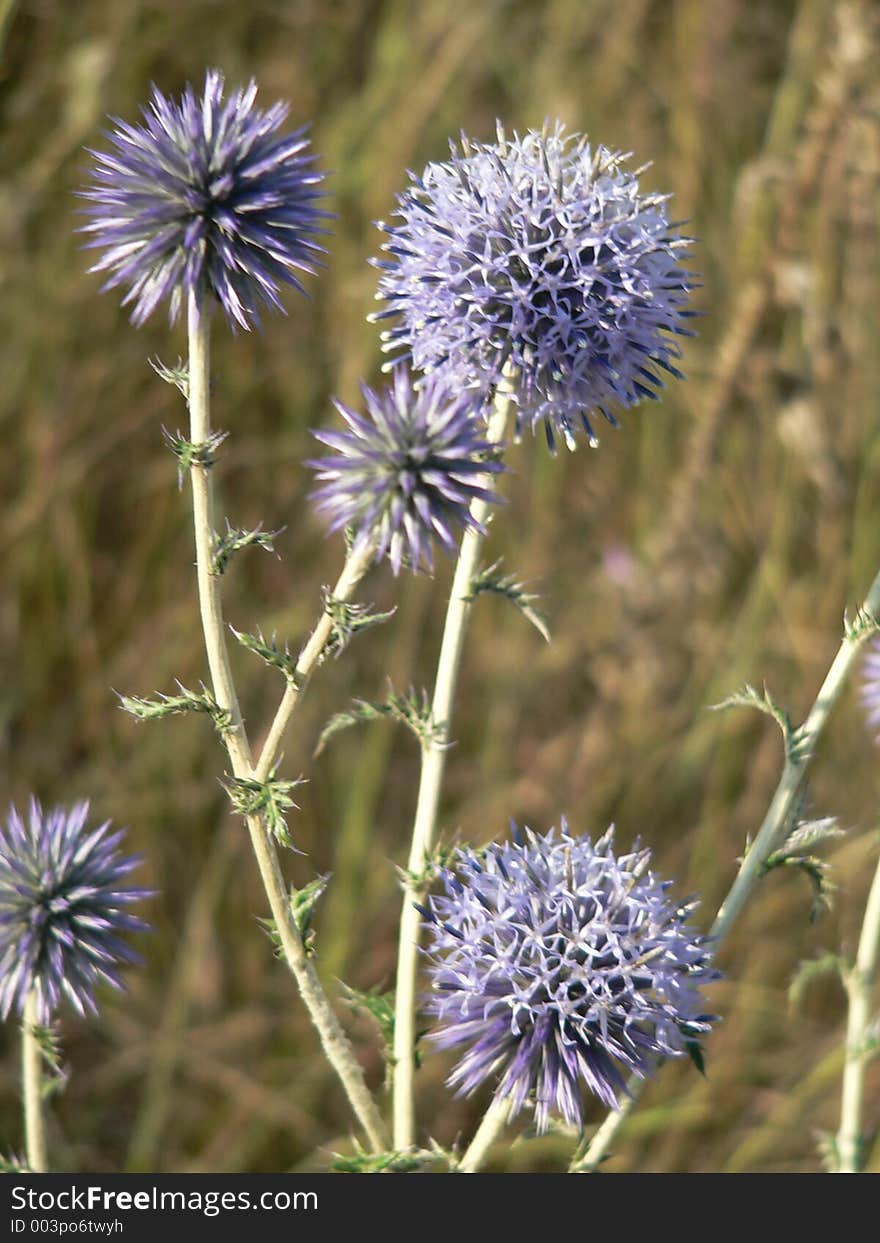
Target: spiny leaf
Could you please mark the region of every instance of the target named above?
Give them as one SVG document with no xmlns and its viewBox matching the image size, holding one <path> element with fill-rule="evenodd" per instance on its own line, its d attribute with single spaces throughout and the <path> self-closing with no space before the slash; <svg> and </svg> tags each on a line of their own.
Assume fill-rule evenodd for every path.
<svg viewBox="0 0 880 1243">
<path fill-rule="evenodd" d="M 873 634 L 880 632 L 880 620 L 870 610 L 863 608 L 858 608 L 854 619 L 850 620 L 848 613 L 844 612 L 844 633 L 848 640 L 858 643 Z"/>
<path fill-rule="evenodd" d="M 438 843 L 431 852 L 425 863 L 424 867 L 420 872 L 399 867 L 396 869 L 401 885 L 406 891 L 417 894 L 424 894 L 431 886 L 437 875 L 449 866 L 458 849 L 457 845 L 450 843 Z"/>
<path fill-rule="evenodd" d="M 178 459 L 178 487 L 181 488 L 186 475 L 195 464 L 210 469 L 215 464 L 217 451 L 229 434 L 223 431 L 213 431 L 206 441 L 198 443 L 190 441 L 181 431 L 171 433 L 163 426 L 162 431 L 167 445 Z"/>
<path fill-rule="evenodd" d="M 323 595 L 323 607 L 333 624 L 331 632 L 320 658 L 321 663 L 330 655 L 338 658 L 357 634 L 382 624 L 395 615 L 396 606 L 385 612 L 369 613 L 370 606 L 337 599 L 325 588 Z"/>
<path fill-rule="evenodd" d="M 37 1024 L 30 1024 L 30 1031 L 36 1042 L 44 1068 L 44 1076 L 40 1085 L 43 1099 L 47 1099 L 62 1090 L 67 1081 L 69 1074 L 62 1061 L 60 1034 L 56 1027 Z"/>
<path fill-rule="evenodd" d="M 286 780 L 276 778 L 273 773 L 264 783 L 252 778 L 226 777 L 223 782 L 235 810 L 244 816 L 258 815 L 263 817 L 267 828 L 279 843 L 296 851 L 289 834 L 284 814 L 291 809 L 297 807 L 291 795 L 292 790 L 304 783 L 304 779 Z"/>
<path fill-rule="evenodd" d="M 788 836 L 781 851 L 786 855 L 791 855 L 801 853 L 822 842 L 845 835 L 845 830 L 840 828 L 836 817 L 826 817 L 809 821 L 799 821 Z"/>
<path fill-rule="evenodd" d="M 365 991 L 343 984 L 346 999 L 353 1008 L 365 1011 L 376 1021 L 384 1040 L 389 1047 L 393 1045 L 394 1027 L 394 990 L 380 993 L 375 990 Z"/>
<path fill-rule="evenodd" d="M 313 934 L 311 924 L 314 910 L 319 900 L 327 888 L 330 878 L 330 873 L 325 873 L 317 877 L 300 889 L 291 888 L 289 901 L 292 914 L 296 925 L 305 944 L 309 948 Z"/>
<path fill-rule="evenodd" d="M 288 899 L 291 913 L 307 954 L 312 957 L 315 953 L 314 944 L 314 933 L 311 926 L 312 915 L 316 905 L 326 888 L 331 875 L 327 873 L 316 878 L 301 889 L 291 888 Z M 275 956 L 282 959 L 286 956 L 276 921 L 272 918 L 258 918 L 258 922 L 272 941 Z"/>
<path fill-rule="evenodd" d="M 298 685 L 298 676 L 296 671 L 297 659 L 290 652 L 286 643 L 283 649 L 279 647 L 274 633 L 271 640 L 267 641 L 259 630 L 256 635 L 244 632 L 240 632 L 230 625 L 230 630 L 238 642 L 247 650 L 252 652 L 261 658 L 267 664 L 280 670 L 291 683 Z"/>
<path fill-rule="evenodd" d="M 763 693 L 759 692 L 750 684 L 746 684 L 742 690 L 731 695 L 718 703 L 709 706 L 711 711 L 727 710 L 732 707 L 749 707 L 754 708 L 772 717 L 778 724 L 783 734 L 787 753 L 791 745 L 794 731 L 789 714 L 775 701 L 765 684 Z"/>
<path fill-rule="evenodd" d="M 763 866 L 764 873 L 779 867 L 793 867 L 799 869 L 807 876 L 814 888 L 814 897 L 810 912 L 811 923 L 816 920 L 831 906 L 831 894 L 834 887 L 828 879 L 829 863 L 814 855 L 807 853 L 810 847 L 836 837 L 842 836 L 845 831 L 838 827 L 835 817 L 826 818 L 810 821 L 796 821 L 780 848 L 769 855 Z"/>
<path fill-rule="evenodd" d="M 284 528 L 264 533 L 260 525 L 252 530 L 231 527 L 227 518 L 226 523 L 227 531 L 222 535 L 215 534 L 213 538 L 212 567 L 212 574 L 217 577 L 223 574 L 235 553 L 249 546 L 255 546 L 274 553 L 274 541 L 282 532 Z"/>
<path fill-rule="evenodd" d="M 201 692 L 197 693 L 189 690 L 178 681 L 179 694 L 175 696 L 160 694 L 154 699 L 137 696 L 119 696 L 121 708 L 140 720 L 151 720 L 170 715 L 188 712 L 201 712 L 209 715 L 220 733 L 227 732 L 233 725 L 230 711 L 221 708 L 209 690 L 202 684 Z"/>
<path fill-rule="evenodd" d="M 413 1172 L 442 1161 L 452 1165 L 452 1155 L 432 1142 L 432 1148 L 389 1152 L 375 1154 L 366 1152 L 357 1144 L 355 1153 L 348 1155 L 335 1154 L 331 1168 L 337 1172 L 350 1173 L 402 1173 Z"/>
<path fill-rule="evenodd" d="M 159 377 L 163 381 L 176 387 L 182 394 L 188 401 L 189 375 L 188 364 L 179 356 L 175 366 L 167 366 L 158 357 L 148 359 L 149 364 Z"/>
<path fill-rule="evenodd" d="M 391 719 L 408 726 L 424 748 L 442 741 L 443 728 L 433 720 L 429 698 L 426 691 L 422 690 L 420 694 L 412 687 L 406 696 L 398 695 L 391 687 L 387 700 L 379 704 L 357 699 L 353 701 L 353 707 L 348 711 L 337 713 L 326 724 L 319 737 L 314 753 L 316 757 L 321 754 L 330 738 L 341 731 L 359 723 L 384 719 Z"/>
<path fill-rule="evenodd" d="M 523 584 L 517 582 L 514 574 L 503 575 L 500 571 L 503 560 L 499 559 L 489 567 L 480 570 L 472 580 L 470 593 L 464 598 L 472 602 L 480 594 L 489 592 L 500 595 L 515 605 L 523 615 L 538 631 L 547 643 L 551 642 L 551 638 L 545 615 L 534 607 L 534 602 L 540 598 L 536 594 L 525 592 Z"/>
</svg>

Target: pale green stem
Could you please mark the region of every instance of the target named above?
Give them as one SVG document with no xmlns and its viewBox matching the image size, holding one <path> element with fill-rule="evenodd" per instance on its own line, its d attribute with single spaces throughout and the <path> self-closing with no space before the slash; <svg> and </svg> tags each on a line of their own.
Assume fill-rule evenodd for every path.
<svg viewBox="0 0 880 1243">
<path fill-rule="evenodd" d="M 455 1170 L 459 1173 L 476 1173 L 485 1161 L 492 1147 L 502 1132 L 508 1121 L 509 1113 L 509 1099 L 493 1099 L 472 1140 Z"/>
<path fill-rule="evenodd" d="M 472 603 L 470 598 L 484 536 L 472 526 L 463 535 L 453 580 L 442 640 L 431 710 L 434 732 L 422 747 L 420 781 L 401 915 L 395 999 L 393 1084 L 394 1148 L 399 1151 L 411 1147 L 415 1141 L 414 1085 L 416 1024 L 416 981 L 421 917 L 414 904 L 424 898 L 425 888 L 423 877 L 434 843 L 437 817 L 465 630 Z M 511 396 L 511 378 L 506 372 L 497 391 L 486 439 L 496 445 L 504 439 Z M 489 518 L 490 504 L 479 499 L 473 501 L 469 510 L 473 521 L 484 527 Z M 480 482 L 487 487 L 492 479 L 487 476 Z"/>
<path fill-rule="evenodd" d="M 307 1009 L 319 1034 L 324 1051 L 340 1080 L 374 1151 L 382 1151 L 386 1146 L 383 1124 L 349 1041 L 336 1017 L 306 951 L 292 913 L 278 857 L 270 832 L 259 814 L 246 817 L 247 828 L 287 964 L 295 978 Z M 238 703 L 228 657 L 218 578 L 213 572 L 214 514 L 210 466 L 194 462 L 191 470 L 199 600 L 205 642 L 214 695 L 219 706 L 230 714 L 231 727 L 223 733 L 234 775 L 240 779 L 255 779 L 250 747 Z M 211 433 L 209 395 L 209 322 L 191 295 L 188 309 L 190 438 L 194 445 L 207 444 Z"/>
<path fill-rule="evenodd" d="M 729 931 L 761 876 L 769 856 L 783 844 L 800 791 L 831 712 L 838 699 L 863 644 L 873 631 L 870 619 L 880 619 L 880 572 L 873 582 L 860 612 L 867 620 L 867 624 L 848 627 L 835 658 L 803 725 L 797 730 L 787 753 L 782 775 L 758 834 L 743 859 L 733 884 L 717 915 L 710 931 L 717 947 Z M 621 1109 L 609 1114 L 595 1133 L 582 1155 L 577 1154 L 570 1167 L 570 1173 L 592 1173 L 606 1157 L 613 1141 L 646 1085 L 646 1080 L 632 1076 L 626 1086 L 630 1096 L 624 1099 Z"/>
<path fill-rule="evenodd" d="M 869 1046 L 873 984 L 880 954 L 880 860 L 878 862 L 866 906 L 855 965 L 848 973 L 845 981 L 849 1004 L 842 1092 L 840 1128 L 837 1137 L 838 1173 L 858 1173 L 861 1168 L 862 1122 L 865 1071 L 871 1055 Z"/>
<path fill-rule="evenodd" d="M 48 1170 L 43 1105 L 42 1082 L 42 1053 L 35 1032 L 38 1022 L 38 1013 L 35 993 L 30 992 L 25 1001 L 21 1027 L 22 1039 L 22 1072 L 27 1165 L 29 1170 L 36 1173 L 44 1173 Z"/>
<path fill-rule="evenodd" d="M 305 691 L 312 674 L 324 653 L 335 623 L 326 608 L 297 661 L 293 678 L 288 680 L 287 687 L 263 745 L 255 771 L 256 780 L 263 782 L 269 777 L 278 759 L 285 731 Z M 349 554 L 339 578 L 333 590 L 331 598 L 341 603 L 348 602 L 375 557 L 375 545 L 371 542 L 363 542 L 356 545 Z"/>
</svg>

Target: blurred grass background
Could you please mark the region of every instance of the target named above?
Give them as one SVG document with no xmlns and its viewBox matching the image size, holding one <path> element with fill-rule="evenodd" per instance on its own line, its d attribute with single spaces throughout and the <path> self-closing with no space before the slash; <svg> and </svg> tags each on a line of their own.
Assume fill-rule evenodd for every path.
<svg viewBox="0 0 880 1243">
<path fill-rule="evenodd" d="M 63 1021 L 70 1082 L 52 1106 L 50 1141 L 57 1169 L 204 1171 L 315 1169 L 350 1145 L 350 1117 L 287 975 L 255 923 L 266 907 L 241 825 L 227 813 L 215 736 L 199 717 L 140 726 L 120 712 L 112 690 L 146 694 L 205 676 L 193 581 L 189 504 L 159 430 L 184 424 L 181 401 L 146 365 L 149 355 L 173 362 L 186 344 L 159 316 L 139 332 L 85 270 L 74 196 L 108 113 L 134 119 L 152 81 L 171 94 L 215 64 L 234 82 L 257 76 L 263 103 L 288 98 L 295 123 L 310 119 L 337 213 L 325 272 L 260 335 L 217 336 L 214 419 L 231 432 L 218 473 L 222 510 L 238 525 L 286 526 L 277 557 L 242 554 L 224 581 L 232 624 L 302 641 L 343 558 L 307 507 L 309 427 L 332 420 L 331 393 L 356 402 L 358 379 L 378 377 L 377 333 L 368 324 L 380 236 L 371 222 L 388 214 L 407 169 L 444 156 L 449 134 L 491 138 L 496 117 L 521 130 L 551 117 L 652 164 L 644 184 L 674 192 L 674 211 L 699 238 L 701 334 L 686 350 L 687 383 L 673 385 L 661 405 L 631 411 L 597 450 L 550 458 L 540 440 L 512 452 L 507 507 L 487 549 L 541 592 L 555 638 L 549 647 L 502 601 L 481 600 L 469 635 L 443 813 L 444 829 L 477 842 L 505 832 L 508 816 L 545 829 L 565 812 L 576 829 L 650 843 L 658 870 L 704 895 L 707 926 L 779 777 L 781 740 L 765 717 L 706 710 L 745 681 L 766 682 L 799 720 L 838 646 L 843 610 L 858 604 L 880 561 L 880 350 L 878 5 L 857 0 L 290 0 L 6 0 L 0 6 L 0 375 L 0 799 L 92 797 L 94 814 L 130 826 L 130 842 L 145 855 L 153 933 L 125 997 L 105 996 L 100 1022 Z M 811 925 L 807 881 L 790 871 L 768 877 L 724 951 L 711 1004 L 725 1019 L 707 1048 L 708 1079 L 679 1064 L 666 1067 L 617 1142 L 609 1170 L 817 1170 L 817 1132 L 837 1129 L 844 1005 L 833 978 L 818 982 L 795 1011 L 786 990 L 799 961 L 855 945 L 876 850 L 878 755 L 850 691 L 814 766 L 810 807 L 851 830 L 832 851 L 835 909 Z M 430 685 L 451 567 L 444 561 L 434 581 L 372 574 L 363 597 L 399 613 L 319 673 L 287 743 L 287 772 L 308 776 L 292 828 L 305 856 L 289 859 L 293 880 L 334 871 L 317 923 L 318 966 L 329 985 L 392 986 L 398 896 L 394 867 L 405 859 L 419 761 L 411 737 L 381 724 L 341 735 L 316 762 L 310 754 L 322 722 L 352 696 L 382 697 L 386 683 Z M 449 1061 L 430 1053 L 420 1074 L 421 1116 L 442 1144 L 469 1133 L 484 1102 L 450 1100 L 443 1083 Z M 6 1024 L 0 1076 L 0 1147 L 19 1148 L 17 1031 Z M 233 653 L 251 731 L 267 720 L 282 689 L 256 660 Z M 516 1142 L 493 1169 L 562 1169 L 571 1144 L 554 1136 Z M 868 1079 L 868 1168 L 880 1172 L 880 1065 Z M 373 1084 L 384 1075 L 370 1023 L 352 1014 L 349 1025 Z"/>
</svg>

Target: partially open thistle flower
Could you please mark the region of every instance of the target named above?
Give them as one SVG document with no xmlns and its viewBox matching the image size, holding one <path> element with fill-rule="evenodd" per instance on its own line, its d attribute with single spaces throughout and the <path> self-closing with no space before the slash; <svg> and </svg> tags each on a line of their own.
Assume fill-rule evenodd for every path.
<svg viewBox="0 0 880 1243">
<path fill-rule="evenodd" d="M 70 808 L 57 807 L 47 812 L 32 798 L 26 821 L 11 807 L 5 831 L 0 830 L 0 1017 L 6 1018 L 12 1008 L 22 1013 L 29 993 L 35 993 L 39 1022 L 48 1024 L 64 997 L 81 1013 L 96 1010 L 95 990 L 102 982 L 121 989 L 120 965 L 139 958 L 121 938 L 122 933 L 147 928 L 143 921 L 125 912 L 130 904 L 148 895 L 150 891 L 125 888 L 121 881 L 140 861 L 138 857 L 123 857 L 118 850 L 123 833 L 108 833 L 109 822 L 95 828 L 87 827 L 89 804 L 81 801 Z"/>
<path fill-rule="evenodd" d="M 637 173 L 625 168 L 626 156 L 564 132 L 560 124 L 508 139 L 500 128 L 495 144 L 472 143 L 465 136 L 447 163 L 430 163 L 399 198 L 388 233 L 378 294 L 389 306 L 371 318 L 398 321 L 383 335 L 386 349 L 411 360 L 417 371 L 447 370 L 458 387 L 470 386 L 488 397 L 507 366 L 516 376 L 520 420 L 533 427 L 542 422 L 552 446 L 557 431 L 572 448 L 579 429 L 593 442 L 593 411 L 615 424 L 615 411 L 657 394 L 663 372 L 679 377 L 677 335 L 690 335 L 682 324 L 691 281 L 681 265 L 690 244 L 667 219 L 666 196 L 640 191 Z"/>
<path fill-rule="evenodd" d="M 337 400 L 334 404 L 348 426 L 346 431 L 314 430 L 313 435 L 335 453 L 309 462 L 324 483 L 313 493 L 318 509 L 330 514 L 332 530 L 350 526 L 358 542 L 374 541 L 377 559 L 387 554 L 396 575 L 404 563 L 414 569 L 433 568 L 432 540 L 436 539 L 450 552 L 456 551 L 455 529 L 484 528 L 470 513 L 472 500 L 499 501 L 498 495 L 485 486 L 486 477 L 504 469 L 483 437 L 469 394 L 452 393 L 441 379 L 431 376 L 414 389 L 404 367 L 396 368 L 391 387 L 379 393 L 364 385 L 365 418 Z"/>
<path fill-rule="evenodd" d="M 133 303 L 132 321 L 139 326 L 167 298 L 172 320 L 176 318 L 187 295 L 194 292 L 201 303 L 210 294 L 220 302 L 230 323 L 249 329 L 263 304 L 281 310 L 280 286 L 285 283 L 303 291 L 297 272 L 311 273 L 321 248 L 312 238 L 326 214 L 315 207 L 323 175 L 315 169 L 303 127 L 288 135 L 278 135 L 289 107 L 278 102 L 266 111 L 255 107 L 256 83 L 232 92 L 225 100 L 223 74 L 210 70 L 200 95 L 187 85 L 179 102 L 166 97 L 155 87 L 141 127 L 115 119 L 115 128 L 107 133 L 114 150 L 95 152 L 94 181 L 81 195 L 91 201 L 88 245 L 106 251 L 91 270 L 110 272 L 104 287 L 127 286 L 123 304 Z"/>
<path fill-rule="evenodd" d="M 659 881 L 649 869 L 650 851 L 641 849 L 615 856 L 611 829 L 597 842 L 570 835 L 563 819 L 560 835 L 514 831 L 513 841 L 460 851 L 454 865 L 440 873 L 445 895 L 432 897 L 424 911 L 432 939 L 427 951 L 432 990 L 427 1009 L 438 1019 L 433 1038 L 439 1046 L 464 1048 L 449 1082 L 467 1095 L 485 1082 L 496 1083 L 495 1098 L 509 1100 L 513 1114 L 531 1099 L 539 1129 L 544 1130 L 553 1112 L 575 1126 L 583 1122 L 583 1087 L 616 1109 L 628 1074 L 648 1075 L 656 1057 L 682 1055 L 709 1031 L 713 1016 L 706 1014 L 698 988 L 718 976 L 711 965 L 707 938 L 696 933 L 687 923 L 696 903 L 676 903 L 668 894 L 669 883 Z"/>
</svg>

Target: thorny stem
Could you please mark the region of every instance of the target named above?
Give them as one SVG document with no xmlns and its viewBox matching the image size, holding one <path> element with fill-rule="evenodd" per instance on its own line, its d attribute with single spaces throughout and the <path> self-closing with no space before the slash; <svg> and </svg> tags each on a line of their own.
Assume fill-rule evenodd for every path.
<svg viewBox="0 0 880 1243">
<path fill-rule="evenodd" d="M 840 1123 L 836 1144 L 838 1161 L 835 1173 L 858 1173 L 861 1167 L 863 1093 L 866 1067 L 871 1055 L 869 1044 L 871 1020 L 872 987 L 880 953 L 880 862 L 879 860 L 868 898 L 854 967 L 844 977 L 849 1005 L 848 1012 Z"/>
<path fill-rule="evenodd" d="M 288 684 L 261 751 L 255 771 L 256 780 L 263 782 L 268 778 L 278 759 L 285 731 L 302 697 L 313 672 L 326 649 L 334 625 L 329 610 L 325 610 L 297 661 L 293 677 L 288 680 Z M 375 545 L 369 541 L 356 544 L 350 553 L 332 593 L 332 599 L 343 603 L 348 602 L 370 565 L 375 554 Z"/>
<path fill-rule="evenodd" d="M 400 1152 L 415 1143 L 415 1112 L 414 1105 L 416 981 L 421 916 L 414 904 L 424 897 L 424 883 L 419 880 L 427 866 L 433 845 L 458 675 L 468 615 L 471 608 L 471 591 L 484 536 L 471 526 L 463 536 L 450 594 L 438 663 L 431 713 L 436 730 L 422 745 L 420 781 L 401 915 L 395 1000 L 393 1099 L 394 1148 Z M 511 377 L 506 371 L 497 391 L 486 439 L 494 445 L 503 441 L 511 398 Z M 484 527 L 489 515 L 489 502 L 475 498 L 470 507 L 471 518 Z"/>
<path fill-rule="evenodd" d="M 510 1104 L 507 1098 L 493 1099 L 471 1142 L 456 1168 L 456 1173 L 474 1173 L 478 1171 L 488 1155 L 493 1145 L 503 1130 L 508 1121 Z"/>
<path fill-rule="evenodd" d="M 35 1031 L 39 1023 L 35 993 L 30 992 L 25 1001 L 21 1027 L 22 1039 L 22 1072 L 27 1165 L 29 1170 L 36 1173 L 44 1173 L 48 1170 L 42 1093 L 42 1054 Z"/>
<path fill-rule="evenodd" d="M 340 1079 L 354 1111 L 375 1151 L 386 1148 L 383 1124 L 352 1049 L 310 961 L 292 913 L 276 849 L 262 816 L 250 815 L 245 821 L 287 964 L 295 978 L 326 1055 Z M 209 466 L 195 461 L 189 470 L 191 474 L 200 612 L 214 696 L 219 706 L 230 714 L 231 727 L 223 733 L 235 778 L 265 780 L 254 771 L 250 747 L 238 703 L 227 652 L 218 577 L 211 572 L 214 534 L 213 493 Z M 194 295 L 190 296 L 188 311 L 190 437 L 194 444 L 206 444 L 210 435 L 209 376 L 209 323 L 207 315 L 201 314 Z"/>
<path fill-rule="evenodd" d="M 804 723 L 795 733 L 792 746 L 788 748 L 782 775 L 756 838 L 743 858 L 733 884 L 718 913 L 710 931 L 717 947 L 729 931 L 762 874 L 767 858 L 782 845 L 791 821 L 791 817 L 821 736 L 863 644 L 873 630 L 870 624 L 847 629 L 837 653 Z M 626 1085 L 628 1094 L 618 1111 L 609 1113 L 583 1152 L 577 1152 L 569 1169 L 569 1173 L 592 1173 L 608 1155 L 610 1146 L 646 1086 L 646 1080 L 632 1076 Z M 873 582 L 859 614 L 868 619 L 880 619 L 880 572 Z"/>
</svg>

